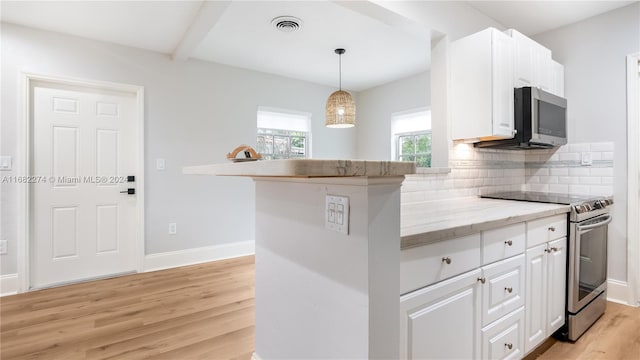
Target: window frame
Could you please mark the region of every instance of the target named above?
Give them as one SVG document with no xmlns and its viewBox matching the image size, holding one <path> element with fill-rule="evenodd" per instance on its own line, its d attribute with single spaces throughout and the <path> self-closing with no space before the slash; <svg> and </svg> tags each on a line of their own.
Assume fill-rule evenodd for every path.
<svg viewBox="0 0 640 360">
<path fill-rule="evenodd" d="M 432 160 L 432 154 L 431 147 L 429 147 L 429 151 L 424 153 L 417 153 L 417 137 L 425 135 L 429 135 L 429 136 L 432 141 L 432 130 L 423 130 L 421 131 L 415 131 L 399 133 L 394 134 L 395 144 L 395 161 L 412 161 L 416 162 L 415 159 L 419 156 L 425 156 L 430 155 Z M 402 154 L 401 147 L 401 137 L 414 137 L 414 149 L 413 153 L 409 154 Z M 403 160 L 400 158 L 412 156 L 415 160 Z M 430 162 L 429 167 L 431 167 L 431 160 Z"/>
</svg>

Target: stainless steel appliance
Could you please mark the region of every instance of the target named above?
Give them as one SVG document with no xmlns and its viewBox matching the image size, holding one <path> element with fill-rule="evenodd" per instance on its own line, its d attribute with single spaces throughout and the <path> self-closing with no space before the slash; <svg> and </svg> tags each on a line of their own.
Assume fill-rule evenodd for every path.
<svg viewBox="0 0 640 360">
<path fill-rule="evenodd" d="M 575 341 L 604 313 L 606 306 L 607 276 L 607 257 L 608 225 L 612 220 L 609 207 L 613 204 L 612 198 L 570 196 L 562 194 L 527 192 L 506 192 L 484 195 L 482 197 L 512 200 L 562 204 L 570 205 L 571 209 L 568 216 L 568 253 L 566 318 L 565 327 L 559 331 L 559 337 L 570 340 Z"/>
<path fill-rule="evenodd" d="M 534 87 L 524 87 L 514 89 L 514 121 L 515 133 L 512 139 L 485 141 L 473 144 L 477 147 L 490 147 L 514 149 L 549 148 L 567 143 L 567 101 L 563 98 Z"/>
</svg>

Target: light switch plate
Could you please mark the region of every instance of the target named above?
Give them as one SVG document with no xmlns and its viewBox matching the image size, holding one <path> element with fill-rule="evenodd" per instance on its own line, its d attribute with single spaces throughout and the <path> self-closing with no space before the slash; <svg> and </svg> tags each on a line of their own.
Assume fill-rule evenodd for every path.
<svg viewBox="0 0 640 360">
<path fill-rule="evenodd" d="M 177 224 L 175 223 L 169 223 L 168 232 L 168 234 L 173 235 L 177 234 Z"/>
<path fill-rule="evenodd" d="M 333 195 L 326 195 L 325 216 L 325 228 L 348 235 L 349 233 L 349 199 L 348 197 Z"/>
<path fill-rule="evenodd" d="M 10 156 L 0 156 L 0 170 L 3 171 L 8 171 L 12 169 L 12 157 Z"/>
<path fill-rule="evenodd" d="M 592 165 L 592 156 L 591 152 L 582 152 L 581 155 L 581 165 L 585 166 L 589 166 Z"/>
<path fill-rule="evenodd" d="M 165 159 L 158 158 L 160 159 L 156 159 L 156 169 L 159 170 L 165 170 Z"/>
</svg>

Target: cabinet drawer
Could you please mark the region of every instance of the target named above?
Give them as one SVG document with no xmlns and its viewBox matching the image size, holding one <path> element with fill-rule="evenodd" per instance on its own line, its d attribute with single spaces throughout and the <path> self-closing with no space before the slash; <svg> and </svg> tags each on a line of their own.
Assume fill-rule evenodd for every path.
<svg viewBox="0 0 640 360">
<path fill-rule="evenodd" d="M 483 265 L 507 258 L 524 252 L 526 245 L 526 230 L 524 222 L 512 225 L 493 230 L 484 231 L 482 234 L 483 243 L 482 250 L 482 257 Z"/>
<path fill-rule="evenodd" d="M 525 299 L 524 295 L 525 287 L 524 281 L 525 255 L 524 254 L 483 267 L 482 272 L 485 282 L 482 286 L 482 295 L 483 299 L 482 308 L 482 325 L 485 326 L 494 321 L 524 305 Z"/>
<path fill-rule="evenodd" d="M 565 214 L 553 216 L 527 222 L 527 248 L 529 248 L 544 243 L 564 237 L 567 235 L 567 215 Z"/>
<path fill-rule="evenodd" d="M 524 307 L 517 310 L 501 319 L 482 329 L 482 359 L 519 359 L 523 357 L 524 353 L 523 343 L 524 331 Z"/>
<path fill-rule="evenodd" d="M 480 267 L 480 246 L 481 238 L 479 233 L 463 237 L 438 242 L 401 251 L 400 278 L 400 290 L 402 294 L 451 277 L 476 268 Z"/>
</svg>

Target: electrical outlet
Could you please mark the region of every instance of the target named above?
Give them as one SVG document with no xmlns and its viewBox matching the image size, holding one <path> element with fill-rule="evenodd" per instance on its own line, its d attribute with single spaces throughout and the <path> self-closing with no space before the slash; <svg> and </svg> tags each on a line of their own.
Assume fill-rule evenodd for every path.
<svg viewBox="0 0 640 360">
<path fill-rule="evenodd" d="M 8 244 L 7 240 L 0 240 L 0 255 L 6 255 L 8 252 Z"/>
<path fill-rule="evenodd" d="M 177 234 L 177 224 L 175 223 L 169 223 L 168 233 L 171 235 L 173 235 Z"/>
<path fill-rule="evenodd" d="M 10 156 L 0 156 L 0 170 L 5 171 L 11 170 L 12 168 L 12 157 Z"/>
<path fill-rule="evenodd" d="M 325 228 L 332 230 L 348 235 L 349 233 L 349 198 L 347 197 L 331 195 L 326 195 L 325 220 Z"/>
<path fill-rule="evenodd" d="M 591 152 L 582 152 L 581 155 L 581 165 L 584 166 L 588 166 L 592 165 L 592 156 Z"/>
</svg>

